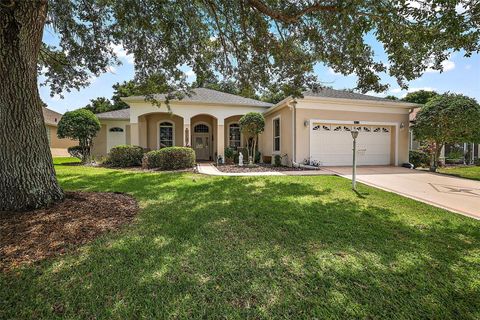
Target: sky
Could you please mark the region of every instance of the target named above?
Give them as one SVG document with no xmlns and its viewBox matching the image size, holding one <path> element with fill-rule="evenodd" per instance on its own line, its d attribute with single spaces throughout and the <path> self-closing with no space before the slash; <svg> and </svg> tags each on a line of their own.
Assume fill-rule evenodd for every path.
<svg viewBox="0 0 480 320">
<path fill-rule="evenodd" d="M 370 92 L 371 95 L 380 96 L 392 95 L 402 98 L 409 92 L 420 90 L 434 90 L 441 93 L 448 91 L 463 94 L 474 98 L 480 102 L 480 54 L 475 54 L 468 58 L 464 57 L 462 52 L 455 52 L 443 64 L 444 72 L 429 70 L 419 78 L 410 82 L 408 91 L 401 90 L 394 79 L 386 75 L 382 77 L 383 82 L 390 84 L 389 90 L 381 93 Z M 133 56 L 127 55 L 121 46 L 115 46 L 114 49 L 123 65 L 118 66 L 112 66 L 109 71 L 96 78 L 92 78 L 92 83 L 79 91 L 73 90 L 69 93 L 65 92 L 63 99 L 58 96 L 51 97 L 48 87 L 39 87 L 41 98 L 51 109 L 61 113 L 83 107 L 88 104 L 90 100 L 99 97 L 111 98 L 113 92 L 112 85 L 116 83 L 131 80 L 134 76 L 134 61 Z M 347 89 L 356 87 L 356 75 L 346 75 L 336 74 L 333 70 L 321 64 L 316 64 L 315 72 L 319 79 L 324 85 L 333 87 L 335 89 Z M 372 47 L 376 54 L 376 60 L 387 62 L 382 46 L 371 37 L 366 36 L 366 40 Z M 43 40 L 46 44 L 57 45 L 58 40 L 51 30 L 45 29 Z M 189 79 L 193 81 L 196 77 L 190 69 L 184 68 Z"/>
</svg>

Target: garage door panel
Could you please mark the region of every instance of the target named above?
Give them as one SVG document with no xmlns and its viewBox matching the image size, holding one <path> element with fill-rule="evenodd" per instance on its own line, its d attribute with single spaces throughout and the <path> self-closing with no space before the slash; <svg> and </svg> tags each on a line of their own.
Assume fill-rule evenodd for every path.
<svg viewBox="0 0 480 320">
<path fill-rule="evenodd" d="M 354 126 L 346 124 L 313 124 L 311 132 L 311 160 L 316 162 L 323 166 L 339 166 L 352 164 L 352 143 L 351 130 Z M 357 160 L 359 165 L 390 165 L 391 131 L 390 127 L 380 126 L 355 126 L 359 131 L 359 135 L 357 139 Z"/>
</svg>

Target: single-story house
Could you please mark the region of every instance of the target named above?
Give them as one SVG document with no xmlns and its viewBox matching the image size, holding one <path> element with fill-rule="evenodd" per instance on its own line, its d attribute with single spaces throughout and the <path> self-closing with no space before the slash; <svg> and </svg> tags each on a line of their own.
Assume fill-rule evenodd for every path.
<svg viewBox="0 0 480 320">
<path fill-rule="evenodd" d="M 49 144 L 51 151 L 54 156 L 68 156 L 67 148 L 73 146 L 78 145 L 77 141 L 69 139 L 61 139 L 57 137 L 57 129 L 58 123 L 63 115 L 50 109 L 45 107 L 42 108 L 43 113 L 44 121 L 48 139 Z"/>
<path fill-rule="evenodd" d="M 480 144 L 471 143 L 463 142 L 457 142 L 459 143 L 447 144 L 442 148 L 440 156 L 440 160 L 443 164 L 449 162 L 456 163 L 473 164 L 480 156 Z M 416 139 L 415 138 L 412 131 L 410 133 L 410 150 L 419 150 L 421 146 L 421 142 Z M 410 125 L 414 124 L 417 115 L 421 108 L 421 106 L 412 110 L 410 114 Z M 460 158 L 457 156 L 461 155 Z"/>
<path fill-rule="evenodd" d="M 121 144 L 138 145 L 151 150 L 167 146 L 190 146 L 194 149 L 198 160 L 215 160 L 219 157 L 223 158 L 225 147 L 243 147 L 245 143 L 239 128 L 239 119 L 248 112 L 261 112 L 265 117 L 266 122 L 265 131 L 259 137 L 259 148 L 264 160 L 270 161 L 276 155 L 280 155 L 284 164 L 301 163 L 314 163 L 321 166 L 343 166 L 350 165 L 352 160 L 352 143 L 351 130 L 355 127 L 359 132 L 357 143 L 358 149 L 358 164 L 363 165 L 400 165 L 408 161 L 409 145 L 409 113 L 417 104 L 394 101 L 356 93 L 325 88 L 315 92 L 306 91 L 303 98 L 288 97 L 276 105 L 204 88 L 193 89 L 193 94 L 182 99 L 170 101 L 171 113 L 164 105 L 160 108 L 146 101 L 143 96 L 134 96 L 122 98 L 131 108 L 97 114 L 102 125 L 101 130 L 94 141 L 93 155 L 98 156 L 105 156 L 113 146 Z M 157 95 L 156 100 L 164 101 L 165 95 Z"/>
</svg>

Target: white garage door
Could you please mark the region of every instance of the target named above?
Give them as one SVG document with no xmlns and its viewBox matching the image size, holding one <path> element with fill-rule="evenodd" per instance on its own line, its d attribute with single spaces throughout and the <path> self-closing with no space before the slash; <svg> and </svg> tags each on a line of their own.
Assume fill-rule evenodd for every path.
<svg viewBox="0 0 480 320">
<path fill-rule="evenodd" d="M 311 130 L 310 140 L 311 152 L 311 162 L 315 161 L 322 166 L 346 166 L 352 164 L 352 144 L 353 140 L 351 134 L 352 128 L 356 127 L 359 132 L 357 140 L 357 163 L 360 165 L 390 165 L 391 135 L 391 126 L 378 126 L 341 124 L 313 123 Z"/>
</svg>

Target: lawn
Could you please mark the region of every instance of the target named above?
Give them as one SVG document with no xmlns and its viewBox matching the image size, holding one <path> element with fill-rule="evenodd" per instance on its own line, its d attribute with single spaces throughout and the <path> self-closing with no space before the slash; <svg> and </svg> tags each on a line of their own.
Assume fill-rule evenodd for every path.
<svg viewBox="0 0 480 320">
<path fill-rule="evenodd" d="M 359 194 L 351 192 L 349 180 L 332 176 L 280 177 L 209 177 L 188 173 L 174 174 L 150 173 L 72 166 L 63 161 L 56 166 L 59 180 L 66 190 L 105 191 L 128 192 L 138 200 L 142 209 L 134 223 L 119 232 L 105 235 L 74 253 L 48 260 L 35 267 L 26 267 L 7 274 L 0 274 L 0 319 L 65 318 L 73 319 L 250 318 L 347 319 L 351 318 L 388 319 L 480 319 L 480 222 L 370 187 L 359 185 Z"/>
<path fill-rule="evenodd" d="M 463 178 L 475 180 L 480 180 L 480 166 L 459 166 L 455 167 L 452 167 L 440 168 L 437 170 L 441 173 L 457 176 Z"/>
</svg>

